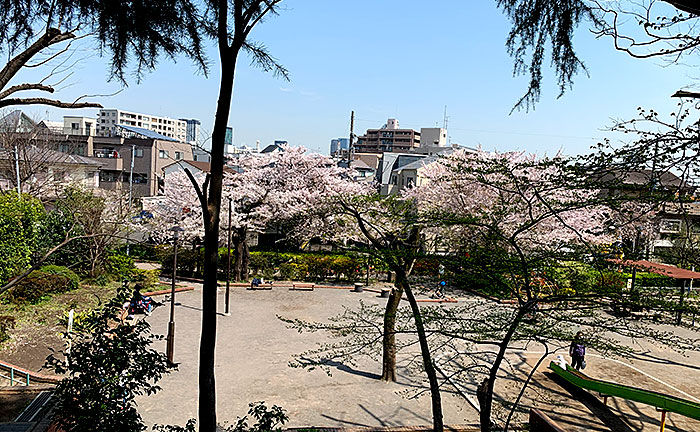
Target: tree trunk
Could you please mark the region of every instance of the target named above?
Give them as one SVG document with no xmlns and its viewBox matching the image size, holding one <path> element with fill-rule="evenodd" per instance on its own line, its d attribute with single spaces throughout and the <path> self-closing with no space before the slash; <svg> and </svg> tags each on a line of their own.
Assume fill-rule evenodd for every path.
<svg viewBox="0 0 700 432">
<path fill-rule="evenodd" d="M 200 432 L 216 432 L 216 394 L 214 370 L 216 337 L 217 282 L 219 229 L 224 159 L 225 133 L 231 104 L 237 51 L 229 52 L 220 41 L 221 75 L 219 93 L 212 138 L 210 174 L 207 201 L 207 211 L 203 212 L 205 230 L 204 247 L 204 262 L 203 266 L 204 280 L 202 291 L 202 328 L 200 344 L 199 373 L 199 416 Z"/>
<path fill-rule="evenodd" d="M 247 233 L 244 233 L 243 250 L 242 256 L 241 273 L 241 280 L 247 280 L 249 275 L 249 268 L 250 254 L 249 247 L 247 241 Z"/>
<path fill-rule="evenodd" d="M 482 432 L 489 432 L 492 428 L 492 423 L 491 418 L 494 386 L 497 375 L 512 337 L 520 323 L 524 315 L 532 309 L 530 302 L 520 307 L 507 331 L 499 345 L 499 350 L 490 369 L 488 378 L 484 379 L 477 389 L 477 397 L 480 407 L 480 427 Z"/>
<path fill-rule="evenodd" d="M 423 363 L 429 382 L 432 406 L 433 428 L 433 432 L 443 432 L 443 416 L 441 402 L 441 397 L 436 372 L 432 360 L 429 348 L 420 310 L 414 295 L 413 294 L 407 279 L 407 275 L 402 271 L 397 269 L 396 274 L 396 284 L 403 286 L 403 291 L 405 292 L 412 310 L 420 345 Z"/>
<path fill-rule="evenodd" d="M 248 276 L 248 270 L 249 252 L 247 244 L 247 232 L 245 228 L 237 228 L 232 237 L 233 270 L 232 271 L 233 279 L 238 282 L 246 280 Z"/>
<path fill-rule="evenodd" d="M 403 292 L 403 288 L 399 286 L 395 286 L 391 293 L 387 303 L 384 315 L 382 348 L 383 346 L 382 365 L 382 380 L 394 382 L 397 380 L 396 369 L 396 354 L 395 331 L 396 316 Z"/>
</svg>

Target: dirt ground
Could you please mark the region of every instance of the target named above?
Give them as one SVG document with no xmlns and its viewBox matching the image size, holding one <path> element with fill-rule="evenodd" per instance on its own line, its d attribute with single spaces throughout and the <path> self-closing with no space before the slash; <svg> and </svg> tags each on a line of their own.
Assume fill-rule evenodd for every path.
<svg viewBox="0 0 700 432">
<path fill-rule="evenodd" d="M 22 307 L 4 304 L 0 304 L 0 315 L 13 315 L 16 320 L 16 327 L 9 332 L 11 338 L 0 345 L 0 360 L 29 370 L 47 373 L 43 368 L 47 357 L 54 350 L 63 350 L 63 341 L 61 333 L 66 331 L 65 322 L 66 315 L 71 308 L 78 311 L 92 309 L 100 302 L 108 301 L 115 292 L 116 284 L 104 287 L 94 286 L 84 286 L 76 290 L 55 296 L 37 305 L 29 305 Z"/>
<path fill-rule="evenodd" d="M 291 368 L 287 365 L 293 356 L 330 340 L 323 334 L 300 334 L 284 326 L 276 317 L 323 320 L 348 308 L 358 307 L 359 301 L 382 306 L 386 300 L 370 292 L 360 294 L 347 291 L 318 289 L 312 292 L 295 292 L 276 288 L 271 291 L 234 290 L 231 298 L 232 315 L 218 317 L 216 370 L 218 415 L 220 420 L 232 422 L 245 413 L 248 402 L 262 400 L 285 407 L 290 415 L 290 427 L 408 426 L 427 425 L 431 423 L 430 402 L 423 374 L 416 372 L 415 356 L 400 357 L 399 382 L 394 384 L 380 383 L 376 378 L 381 368 L 378 359 L 362 359 L 353 364 L 337 363 L 329 376 L 319 370 L 308 371 Z M 659 431 L 659 416 L 653 407 L 613 398 L 604 406 L 600 397 L 570 386 L 547 371 L 549 359 L 541 364 L 521 402 L 523 413 L 514 420 L 523 421 L 530 406 L 540 408 L 570 431 Z M 201 291 L 197 290 L 177 296 L 175 354 L 181 369 L 162 380 L 163 391 L 155 396 L 139 400 L 141 414 L 148 423 L 183 424 L 187 418 L 196 417 L 198 341 Z M 646 354 L 630 359 L 606 359 L 589 352 L 586 373 L 590 376 L 687 398 L 700 397 L 700 354 L 696 353 L 688 357 L 659 347 L 641 347 Z M 533 349 L 509 354 L 496 386 L 496 398 L 511 401 L 515 399 L 524 380 L 541 355 Z M 445 424 L 478 424 L 478 413 L 452 384 L 442 386 Z M 675 414 L 668 414 L 666 431 L 681 432 L 700 431 L 700 423 Z M 167 327 L 168 308 L 158 308 L 149 319 L 155 331 L 164 332 Z M 475 395 L 473 383 L 459 382 L 459 386 L 470 395 Z M 497 408 L 497 417 L 505 419 L 505 409 Z M 224 297 L 222 289 L 219 295 L 221 311 Z"/>
</svg>

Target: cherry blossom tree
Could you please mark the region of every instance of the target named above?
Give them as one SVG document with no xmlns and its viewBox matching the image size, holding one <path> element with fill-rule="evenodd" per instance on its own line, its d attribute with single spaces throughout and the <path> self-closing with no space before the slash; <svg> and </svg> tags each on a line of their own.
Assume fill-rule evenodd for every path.
<svg viewBox="0 0 700 432">
<path fill-rule="evenodd" d="M 285 147 L 280 151 L 265 154 L 247 155 L 237 160 L 235 168 L 228 169 L 224 174 L 222 217 L 226 227 L 229 219 L 229 207 L 225 201 L 231 200 L 231 227 L 233 255 L 235 259 L 233 266 L 233 279 L 242 280 L 247 279 L 249 254 L 246 238 L 250 232 L 262 232 L 273 224 L 279 224 L 292 221 L 326 200 L 338 195 L 354 193 L 364 187 L 352 181 L 348 171 L 339 167 L 327 156 L 311 153 L 302 147 Z M 164 193 L 153 207 L 154 219 L 146 227 L 157 242 L 168 242 L 171 236 L 168 230 L 176 224 L 185 230 L 183 234 L 186 239 L 202 238 L 204 231 L 201 208 L 195 191 L 185 171 L 177 171 L 167 176 Z M 225 244 L 228 228 L 220 232 L 219 244 Z M 198 183 L 204 182 L 205 174 L 192 174 Z M 301 229 L 295 233 L 301 239 Z"/>
<path fill-rule="evenodd" d="M 232 204 L 231 227 L 235 261 L 233 277 L 238 280 L 247 279 L 249 254 L 246 240 L 248 232 L 262 232 L 273 223 L 279 224 L 292 221 L 327 200 L 336 196 L 354 193 L 363 186 L 353 182 L 348 170 L 340 168 L 328 156 L 307 152 L 306 148 L 285 146 L 280 151 L 259 155 L 251 155 L 239 160 L 238 167 L 240 172 L 230 172 L 225 174 L 223 199 L 230 199 Z M 224 206 L 223 212 L 224 221 L 228 216 L 228 207 Z"/>
</svg>

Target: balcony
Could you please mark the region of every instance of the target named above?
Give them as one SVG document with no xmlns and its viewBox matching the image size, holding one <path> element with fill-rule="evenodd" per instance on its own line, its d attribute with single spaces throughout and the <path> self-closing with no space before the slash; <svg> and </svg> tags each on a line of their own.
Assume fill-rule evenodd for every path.
<svg viewBox="0 0 700 432">
<path fill-rule="evenodd" d="M 118 151 L 114 150 L 106 149 L 95 149 L 94 152 L 93 157 L 99 160 L 103 165 L 102 169 L 106 170 L 123 171 L 123 159 Z"/>
</svg>

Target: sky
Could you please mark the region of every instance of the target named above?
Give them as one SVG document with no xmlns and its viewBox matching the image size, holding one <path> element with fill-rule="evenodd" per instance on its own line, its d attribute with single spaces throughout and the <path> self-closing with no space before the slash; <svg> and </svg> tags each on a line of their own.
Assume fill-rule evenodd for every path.
<svg viewBox="0 0 700 432">
<path fill-rule="evenodd" d="M 229 125 L 235 128 L 234 144 L 254 146 L 258 139 L 263 146 L 278 139 L 327 154 L 331 139 L 349 136 L 351 110 L 355 112 L 355 133 L 360 136 L 367 129 L 381 127 L 388 118 L 398 118 L 402 128 L 442 127 L 446 105 L 450 140 L 454 143 L 498 151 L 522 150 L 540 154 L 581 154 L 605 137 L 619 138 L 606 131 L 614 119 L 633 118 L 639 105 L 663 113 L 673 111 L 678 101 L 669 97 L 678 89 L 696 82 L 697 69 L 683 65 L 665 67 L 660 60 L 637 60 L 615 50 L 610 39 L 595 39 L 585 26 L 579 27 L 574 44 L 590 75 L 578 74 L 573 88 L 560 98 L 552 70 L 546 69 L 541 100 L 532 111 L 509 111 L 526 90 L 528 77 L 513 77 L 513 62 L 506 52 L 505 41 L 511 24 L 492 1 L 419 0 L 287 0 L 281 13 L 257 26 L 250 37 L 263 44 L 291 72 L 289 83 L 252 66 L 244 53 L 239 59 Z M 177 118 L 199 118 L 205 132 L 211 132 L 218 93 L 218 52 L 209 44 L 210 72 L 206 77 L 187 59 L 173 61 L 164 58 L 139 84 L 130 78 L 129 86 L 114 96 L 91 98 L 107 107 Z M 74 58 L 80 60 L 69 77 L 61 83 L 56 96 L 69 100 L 83 94 L 110 94 L 120 90 L 120 84 L 109 81 L 108 58 L 101 57 L 94 43 L 86 38 Z M 36 118 L 60 121 L 63 115 L 96 116 L 97 109 L 67 110 L 31 106 L 24 111 Z M 30 73 L 15 81 L 30 79 Z"/>
</svg>

